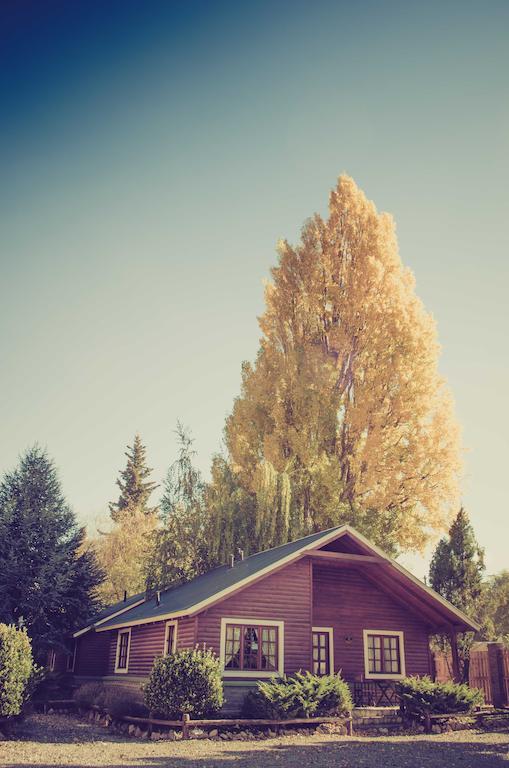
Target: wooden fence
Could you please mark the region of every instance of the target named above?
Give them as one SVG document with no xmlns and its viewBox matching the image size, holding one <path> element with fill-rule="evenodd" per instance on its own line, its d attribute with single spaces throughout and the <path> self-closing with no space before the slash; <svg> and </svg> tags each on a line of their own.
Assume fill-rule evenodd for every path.
<svg viewBox="0 0 509 768">
<path fill-rule="evenodd" d="M 473 645 L 470 656 L 469 675 L 469 685 L 482 690 L 484 695 L 485 703 L 499 707 L 509 707 L 509 648 L 498 642 L 480 642 Z M 450 656 L 436 651 L 433 655 L 434 676 L 436 680 L 442 682 L 452 679 L 452 665 Z"/>
</svg>

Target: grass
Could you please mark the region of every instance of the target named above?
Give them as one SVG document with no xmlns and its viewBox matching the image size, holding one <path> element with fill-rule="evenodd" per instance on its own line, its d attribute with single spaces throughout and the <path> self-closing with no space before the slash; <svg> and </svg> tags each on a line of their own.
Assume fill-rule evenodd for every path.
<svg viewBox="0 0 509 768">
<path fill-rule="evenodd" d="M 20 725 L 15 739 L 0 742 L 0 765 L 12 768 L 57 768 L 61 766 L 120 768 L 126 766 L 140 768 L 247 768 L 304 768 L 308 765 L 318 768 L 440 768 L 509 768 L 509 732 L 482 733 L 477 731 L 460 731 L 432 736 L 348 737 L 328 736 L 292 736 L 255 742 L 228 741 L 149 742 L 129 739 L 109 733 L 106 729 L 64 715 L 33 715 Z"/>
</svg>

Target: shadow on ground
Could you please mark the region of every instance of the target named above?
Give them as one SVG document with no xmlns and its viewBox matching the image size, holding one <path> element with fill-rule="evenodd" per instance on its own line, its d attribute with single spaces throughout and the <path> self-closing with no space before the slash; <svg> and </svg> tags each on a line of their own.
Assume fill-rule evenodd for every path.
<svg viewBox="0 0 509 768">
<path fill-rule="evenodd" d="M 296 744 L 288 740 L 265 742 L 228 742 L 194 741 L 182 743 L 158 742 L 133 742 L 76 721 L 71 725 L 68 721 L 48 730 L 43 738 L 28 725 L 18 733 L 17 744 L 34 744 L 61 745 L 66 754 L 54 755 L 58 760 L 50 763 L 21 761 L 2 762 L 0 749 L 0 765 L 18 768 L 53 768 L 70 765 L 82 768 L 92 768 L 92 764 L 86 761 L 67 760 L 69 745 L 76 743 L 94 751 L 93 768 L 97 768 L 98 763 L 104 768 L 211 768 L 328 768 L 458 768 L 509 768 L 509 734 L 479 735 L 473 732 L 456 733 L 451 739 L 439 737 L 408 737 L 397 739 L 370 739 L 353 737 L 340 740 L 311 740 Z M 127 753 L 107 756 L 108 742 L 113 750 Z M 145 749 L 153 754 L 139 754 Z"/>
</svg>

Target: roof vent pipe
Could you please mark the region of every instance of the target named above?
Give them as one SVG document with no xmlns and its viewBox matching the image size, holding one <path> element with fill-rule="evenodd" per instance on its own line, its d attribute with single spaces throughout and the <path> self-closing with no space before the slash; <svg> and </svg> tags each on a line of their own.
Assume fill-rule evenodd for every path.
<svg viewBox="0 0 509 768">
<path fill-rule="evenodd" d="M 123 600 L 124 604 L 127 600 L 127 592 L 128 591 L 124 590 Z"/>
<path fill-rule="evenodd" d="M 156 605 L 159 606 L 161 601 L 161 594 L 159 590 L 157 590 L 156 595 Z"/>
<path fill-rule="evenodd" d="M 230 568 L 234 568 L 235 558 L 234 554 L 231 554 L 230 557 Z"/>
<path fill-rule="evenodd" d="M 241 561 L 245 560 L 244 559 L 244 550 L 239 548 L 238 550 L 240 557 Z"/>
</svg>

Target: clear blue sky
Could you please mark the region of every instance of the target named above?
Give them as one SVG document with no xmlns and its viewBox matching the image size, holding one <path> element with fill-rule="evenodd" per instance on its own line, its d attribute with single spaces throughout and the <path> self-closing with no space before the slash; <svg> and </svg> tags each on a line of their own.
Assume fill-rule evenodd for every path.
<svg viewBox="0 0 509 768">
<path fill-rule="evenodd" d="M 395 215 L 403 260 L 415 271 L 418 292 L 437 319 L 443 350 L 441 368 L 453 388 L 467 449 L 464 496 L 491 572 L 509 566 L 507 482 L 509 419 L 508 227 L 509 129 L 509 4 L 505 2 L 252 2 L 62 2 L 2 2 L 0 25 L 0 351 L 2 368 L 0 410 L 0 472 L 14 466 L 19 453 L 36 440 L 47 447 L 59 467 L 65 492 L 81 520 L 90 524 L 106 513 L 125 447 L 139 430 L 159 481 L 175 454 L 173 428 L 178 417 L 193 430 L 203 472 L 220 446 L 224 419 L 239 389 L 241 360 L 254 358 L 260 338 L 256 318 L 263 310 L 262 283 L 275 259 L 275 243 L 280 236 L 296 240 L 302 222 L 315 211 L 325 212 L 328 192 L 341 171 L 349 173 L 381 209 Z M 406 558 L 421 576 L 425 562 Z"/>
</svg>

